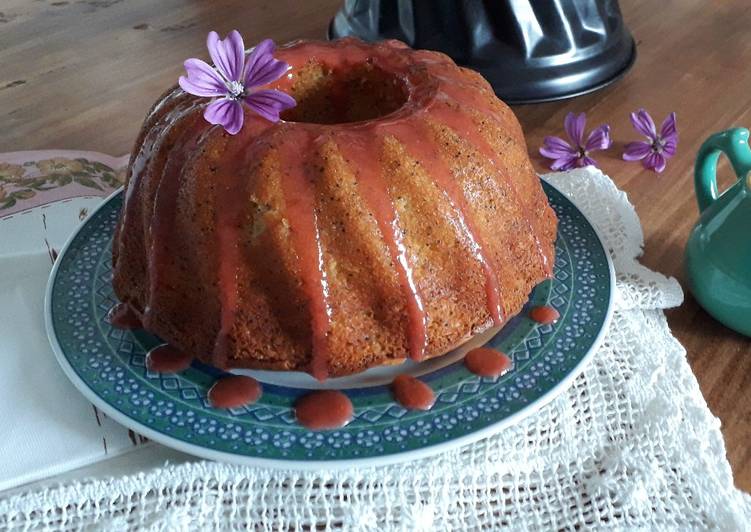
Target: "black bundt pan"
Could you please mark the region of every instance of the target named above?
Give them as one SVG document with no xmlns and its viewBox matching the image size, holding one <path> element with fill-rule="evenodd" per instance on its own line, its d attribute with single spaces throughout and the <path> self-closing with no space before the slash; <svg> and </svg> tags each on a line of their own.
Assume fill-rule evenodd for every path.
<svg viewBox="0 0 751 532">
<path fill-rule="evenodd" d="M 635 43 L 623 22 L 617 0 L 394 0 L 346 0 L 330 24 L 328 35 L 330 39 L 348 36 L 355 36 L 367 41 L 396 38 L 415 48 L 437 50 L 447 54 L 459 64 L 479 71 L 491 84 L 499 97 L 511 104 L 543 102 L 573 97 L 594 91 L 615 81 L 631 67 L 636 57 Z"/>
</svg>

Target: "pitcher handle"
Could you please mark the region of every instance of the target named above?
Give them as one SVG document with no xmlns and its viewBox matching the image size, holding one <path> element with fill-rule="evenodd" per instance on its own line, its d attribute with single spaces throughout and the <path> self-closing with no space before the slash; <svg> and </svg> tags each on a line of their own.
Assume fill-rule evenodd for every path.
<svg viewBox="0 0 751 532">
<path fill-rule="evenodd" d="M 703 143 L 698 153 L 695 165 L 695 191 L 700 212 L 702 212 L 716 200 L 719 194 L 717 185 L 716 174 L 717 163 L 721 152 L 726 155 L 739 179 L 743 178 L 751 169 L 751 149 L 748 144 L 749 130 L 745 128 L 733 128 L 712 135 Z"/>
</svg>

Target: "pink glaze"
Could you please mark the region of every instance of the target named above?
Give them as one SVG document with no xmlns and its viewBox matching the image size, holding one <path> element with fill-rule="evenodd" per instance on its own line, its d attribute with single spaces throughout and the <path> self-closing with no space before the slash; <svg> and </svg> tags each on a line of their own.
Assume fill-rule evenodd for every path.
<svg viewBox="0 0 751 532">
<path fill-rule="evenodd" d="M 194 358 L 188 355 L 168 344 L 164 344 L 155 348 L 148 352 L 146 359 L 146 366 L 149 370 L 162 373 L 178 373 L 188 368 Z"/>
<path fill-rule="evenodd" d="M 251 377 L 240 375 L 232 375 L 218 379 L 210 389 L 208 393 L 208 399 L 212 406 L 216 408 L 236 408 L 256 402 L 260 397 L 262 393 L 262 389 L 261 385 L 258 381 Z"/>
<path fill-rule="evenodd" d="M 507 355 L 491 348 L 481 347 L 472 350 L 467 353 L 464 360 L 465 366 L 473 373 L 479 376 L 486 377 L 496 377 L 502 374 L 510 368 L 511 361 Z"/>
<path fill-rule="evenodd" d="M 529 317 L 536 322 L 543 324 L 551 324 L 556 322 L 560 317 L 559 312 L 551 306 L 544 305 L 546 306 L 537 306 L 531 309 L 529 313 Z"/>
<path fill-rule="evenodd" d="M 396 401 L 406 409 L 415 410 L 429 410 L 435 402 L 435 395 L 432 389 L 428 385 L 416 378 L 405 374 L 400 374 L 392 381 L 391 388 L 392 392 Z"/>
<path fill-rule="evenodd" d="M 299 398 L 294 405 L 296 419 L 302 426 L 315 431 L 340 428 L 348 424 L 352 419 L 354 410 L 351 401 L 344 393 L 334 390 L 322 390 L 312 392 Z"/>
</svg>

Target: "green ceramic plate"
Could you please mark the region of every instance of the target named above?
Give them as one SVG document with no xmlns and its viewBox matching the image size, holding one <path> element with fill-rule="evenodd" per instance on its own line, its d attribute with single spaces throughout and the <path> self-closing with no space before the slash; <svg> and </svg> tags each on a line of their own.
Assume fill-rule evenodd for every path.
<svg viewBox="0 0 751 532">
<path fill-rule="evenodd" d="M 213 409 L 207 401 L 207 390 L 223 372 L 197 362 L 178 375 L 154 373 L 145 367 L 146 351 L 162 342 L 144 331 L 125 331 L 112 328 L 106 320 L 107 311 L 116 303 L 111 284 L 111 239 L 122 202 L 121 191 L 107 199 L 68 242 L 52 270 L 46 298 L 46 321 L 49 338 L 60 364 L 75 386 L 94 404 L 122 424 L 158 442 L 198 456 L 247 464 L 300 469 L 306 468 L 378 465 L 422 457 L 482 438 L 535 411 L 568 386 L 594 352 L 609 322 L 614 278 L 609 257 L 591 224 L 569 200 L 545 182 L 544 188 L 560 220 L 553 279 L 536 286 L 526 309 L 486 343 L 508 354 L 513 362 L 511 370 L 499 378 L 481 378 L 464 369 L 459 351 L 422 363 L 408 363 L 394 368 L 377 368 L 354 376 L 326 381 L 326 387 L 343 389 L 355 406 L 355 419 L 344 429 L 313 433 L 296 424 L 291 407 L 297 397 L 311 389 L 324 387 L 306 374 L 285 372 L 243 371 L 263 382 L 264 394 L 256 404 L 232 410 Z M 394 402 L 387 387 L 395 374 L 405 372 L 418 376 L 432 387 L 438 400 L 429 412 L 407 411 Z M 555 325 L 539 325 L 526 317 L 529 306 L 551 304 L 562 314 Z"/>
</svg>

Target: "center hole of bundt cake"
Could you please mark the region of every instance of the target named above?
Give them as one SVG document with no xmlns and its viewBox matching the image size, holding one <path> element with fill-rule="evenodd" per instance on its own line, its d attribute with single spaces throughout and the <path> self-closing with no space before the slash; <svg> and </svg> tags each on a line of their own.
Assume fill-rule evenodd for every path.
<svg viewBox="0 0 751 532">
<path fill-rule="evenodd" d="M 281 114 L 283 120 L 291 122 L 303 122 L 321 124 L 333 124 L 355 122 L 369 120 L 387 115 L 397 110 L 407 101 L 408 91 L 405 83 L 401 78 L 367 62 L 350 68 L 333 70 L 319 63 L 309 63 L 298 72 L 298 77 L 291 89 L 292 96 L 297 100 L 297 106 Z"/>
</svg>

